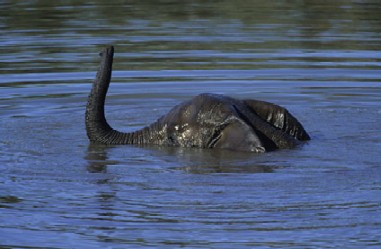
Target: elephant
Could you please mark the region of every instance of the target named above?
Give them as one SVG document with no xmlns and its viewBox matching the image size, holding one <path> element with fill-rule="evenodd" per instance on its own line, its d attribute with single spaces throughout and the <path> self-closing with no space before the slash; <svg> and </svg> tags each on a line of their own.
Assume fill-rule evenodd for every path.
<svg viewBox="0 0 381 249">
<path fill-rule="evenodd" d="M 100 51 L 101 62 L 87 102 L 85 120 L 87 135 L 91 143 L 114 145 L 126 144 L 137 145 L 175 146 L 191 148 L 212 149 L 225 149 L 261 153 L 281 149 L 291 149 L 311 138 L 301 124 L 287 109 L 272 103 L 258 100 L 248 99 L 241 100 L 218 94 L 204 93 L 197 96 L 174 107 L 165 115 L 161 117 L 155 122 L 139 130 L 132 132 L 123 132 L 115 130 L 109 125 L 105 117 L 104 105 L 111 78 L 114 50 L 114 46 L 109 46 Z"/>
</svg>

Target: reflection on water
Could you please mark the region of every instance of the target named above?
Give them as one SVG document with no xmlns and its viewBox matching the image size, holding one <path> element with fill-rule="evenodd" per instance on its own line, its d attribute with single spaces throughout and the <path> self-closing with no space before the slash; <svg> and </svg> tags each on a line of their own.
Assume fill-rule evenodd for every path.
<svg viewBox="0 0 381 249">
<path fill-rule="evenodd" d="M 0 247 L 8 248 L 103 248 L 108 247 L 159 248 L 252 248 L 257 246 L 263 248 L 380 248 L 381 137 L 380 133 L 381 113 L 380 104 L 381 30 L 380 3 L 374 0 L 356 1 L 196 1 L 93 1 L 72 1 L 4 1 L 0 3 L 0 149 Z M 113 77 L 106 108 L 108 119 L 116 129 L 131 131 L 151 123 L 177 104 L 202 92 L 214 92 L 238 98 L 254 98 L 274 102 L 288 108 L 303 123 L 313 139 L 303 147 L 257 155 L 225 151 L 149 147 L 89 145 L 84 128 L 84 111 L 87 96 L 99 62 L 98 52 L 106 44 L 115 44 L 116 50 Z"/>
<path fill-rule="evenodd" d="M 169 168 L 173 170 L 183 170 L 188 173 L 202 174 L 209 173 L 272 173 L 277 166 L 263 165 L 258 165 L 258 160 L 256 159 L 262 155 L 260 155 L 244 152 L 209 150 L 179 148 L 175 147 L 163 148 L 155 146 L 145 146 L 139 148 L 145 149 L 155 154 L 155 157 L 166 158 L 166 163 L 170 162 L 177 165 Z M 90 173 L 103 173 L 107 172 L 107 167 L 110 166 L 122 163 L 122 161 L 110 161 L 107 155 L 109 150 L 116 149 L 125 150 L 124 146 L 115 146 L 113 147 L 101 145 L 90 144 L 88 148 L 88 152 L 85 157 L 89 164 L 87 168 Z"/>
<path fill-rule="evenodd" d="M 128 64 L 117 64 L 116 68 L 124 70 L 159 69 L 217 69 L 228 68 L 253 69 L 267 67 L 352 67 L 379 67 L 379 42 L 380 26 L 379 3 L 375 1 L 333 1 L 328 3 L 321 1 L 294 2 L 284 1 L 256 1 L 242 0 L 238 2 L 224 1 L 215 2 L 211 1 L 160 1 L 132 1 L 125 5 L 107 2 L 89 3 L 85 1 L 76 1 L 76 6 L 69 6 L 64 2 L 45 2 L 1 3 L 0 23 L 3 35 L 0 37 L 1 61 L 6 63 L 0 70 L 4 73 L 51 72 L 51 67 L 56 72 L 93 71 L 94 65 L 93 54 L 95 48 L 112 43 L 118 45 L 118 58 Z"/>
<path fill-rule="evenodd" d="M 106 149 L 107 151 L 107 147 L 103 147 L 100 145 L 97 147 L 91 144 L 90 144 L 86 155 L 85 158 L 88 162 L 87 170 L 91 173 L 106 173 L 107 171 L 107 166 L 113 164 L 110 162 L 106 160 L 108 159 Z"/>
</svg>

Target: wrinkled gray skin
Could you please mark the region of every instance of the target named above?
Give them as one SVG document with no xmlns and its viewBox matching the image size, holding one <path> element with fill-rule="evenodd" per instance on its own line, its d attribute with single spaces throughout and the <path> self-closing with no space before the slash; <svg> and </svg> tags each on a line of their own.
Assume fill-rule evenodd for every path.
<svg viewBox="0 0 381 249">
<path fill-rule="evenodd" d="M 216 148 L 256 152 L 264 152 L 276 149 L 287 149 L 295 147 L 299 142 L 311 139 L 303 127 L 286 109 L 271 103 L 255 100 L 239 100 L 216 94 L 202 94 L 173 108 L 167 115 L 163 116 L 151 125 L 134 132 L 128 133 L 120 132 L 112 129 L 105 119 L 104 110 L 105 99 L 110 82 L 114 49 L 111 45 L 101 52 L 101 63 L 87 103 L 86 114 L 86 128 L 88 137 L 91 142 L 106 144 L 148 144 L 164 146 L 174 146 L 204 148 Z"/>
</svg>

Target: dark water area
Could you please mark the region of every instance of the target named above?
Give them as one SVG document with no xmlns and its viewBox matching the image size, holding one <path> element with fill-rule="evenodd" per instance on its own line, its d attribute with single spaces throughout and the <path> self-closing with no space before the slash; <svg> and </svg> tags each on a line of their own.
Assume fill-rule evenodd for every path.
<svg viewBox="0 0 381 249">
<path fill-rule="evenodd" d="M 375 0 L 349 1 L 89 1 L 8 1 L 0 1 L 0 208 L 0 248 L 381 248 L 381 3 Z M 311 141 L 299 148 L 262 154 L 243 153 L 227 151 L 127 146 L 90 146 L 85 132 L 84 113 L 87 98 L 99 61 L 98 53 L 107 44 L 115 45 L 114 73 L 106 104 L 107 119 L 116 129 L 130 132 L 153 122 L 177 104 L 203 92 L 219 93 L 238 98 L 252 98 L 273 102 L 285 107 L 298 118 L 312 137 Z"/>
</svg>

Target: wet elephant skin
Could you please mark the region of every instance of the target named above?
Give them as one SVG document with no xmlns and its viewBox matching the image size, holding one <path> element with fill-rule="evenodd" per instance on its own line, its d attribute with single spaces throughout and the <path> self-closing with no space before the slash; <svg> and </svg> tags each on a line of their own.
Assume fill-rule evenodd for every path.
<svg viewBox="0 0 381 249">
<path fill-rule="evenodd" d="M 90 93 L 86 109 L 86 128 L 89 139 L 92 143 L 113 144 L 149 144 L 163 146 L 173 146 L 203 148 L 213 148 L 255 152 L 265 152 L 277 149 L 292 149 L 303 141 L 311 139 L 299 121 L 283 107 L 268 102 L 250 99 L 242 100 L 235 99 L 224 95 L 205 93 L 197 96 L 176 106 L 166 114 L 150 125 L 134 132 L 127 133 L 114 130 L 107 122 L 104 111 L 104 104 L 111 78 L 114 49 L 111 45 L 101 52 L 101 63 Z"/>
</svg>

